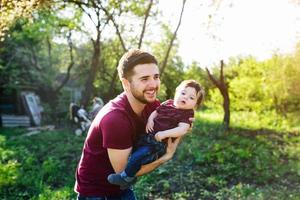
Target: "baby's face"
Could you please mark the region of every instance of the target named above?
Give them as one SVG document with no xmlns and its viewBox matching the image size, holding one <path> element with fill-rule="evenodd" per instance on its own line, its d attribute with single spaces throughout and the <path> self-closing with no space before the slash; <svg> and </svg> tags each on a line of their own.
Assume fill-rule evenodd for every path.
<svg viewBox="0 0 300 200">
<path fill-rule="evenodd" d="M 180 89 L 179 87 L 175 94 L 174 100 L 174 104 L 176 108 L 181 109 L 192 109 L 196 106 L 198 97 L 195 88 L 191 87 L 181 87 Z"/>
</svg>

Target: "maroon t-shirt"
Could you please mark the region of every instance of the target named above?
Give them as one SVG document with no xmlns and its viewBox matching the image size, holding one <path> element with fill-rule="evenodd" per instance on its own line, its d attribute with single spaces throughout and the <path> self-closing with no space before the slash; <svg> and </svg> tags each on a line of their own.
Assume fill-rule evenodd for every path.
<svg viewBox="0 0 300 200">
<path fill-rule="evenodd" d="M 193 109 L 183 110 L 185 109 L 179 109 L 175 108 L 173 100 L 168 100 L 163 103 L 156 109 L 157 113 L 157 117 L 154 118 L 154 132 L 163 131 L 165 130 L 174 128 L 178 126 L 178 123 L 182 122 L 187 123 L 191 125 L 191 121 L 188 119 L 194 117 L 194 113 Z"/>
<path fill-rule="evenodd" d="M 142 113 L 142 117 L 138 117 L 131 108 L 126 95 L 122 92 L 119 96 L 112 100 L 102 108 L 93 121 L 89 130 L 85 141 L 81 158 L 76 171 L 76 178 L 75 191 L 85 196 L 111 196 L 118 195 L 122 192 L 118 186 L 110 184 L 107 180 L 107 176 L 114 172 L 108 157 L 107 148 L 120 149 L 126 149 L 132 147 L 137 134 L 144 133 L 146 123 L 149 116 L 159 105 L 159 101 L 146 105 Z"/>
</svg>

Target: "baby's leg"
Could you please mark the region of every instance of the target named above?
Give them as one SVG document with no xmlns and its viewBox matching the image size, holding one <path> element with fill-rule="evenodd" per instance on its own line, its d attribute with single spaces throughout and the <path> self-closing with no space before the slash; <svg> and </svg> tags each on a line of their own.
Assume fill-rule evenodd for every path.
<svg viewBox="0 0 300 200">
<path fill-rule="evenodd" d="M 152 152 L 152 148 L 149 146 L 141 146 L 135 152 L 134 151 L 130 157 L 126 167 L 124 171 L 119 174 L 110 174 L 108 177 L 108 181 L 112 184 L 119 185 L 122 187 L 127 187 L 135 181 L 135 176 L 136 174 L 140 169 L 143 164 L 143 159 L 147 158 Z"/>
</svg>

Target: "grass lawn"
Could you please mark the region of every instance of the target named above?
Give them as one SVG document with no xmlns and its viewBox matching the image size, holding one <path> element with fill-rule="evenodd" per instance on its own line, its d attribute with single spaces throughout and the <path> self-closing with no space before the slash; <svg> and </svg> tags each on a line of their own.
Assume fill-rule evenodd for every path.
<svg viewBox="0 0 300 200">
<path fill-rule="evenodd" d="M 134 187 L 139 199 L 159 199 L 163 200 L 172 199 L 265 199 L 300 199 L 300 134 L 299 127 L 289 126 L 285 121 L 273 116 L 264 117 L 249 113 L 232 113 L 232 129 L 226 133 L 222 132 L 221 124 L 222 114 L 207 112 L 199 112 L 192 133 L 186 136 L 182 142 L 173 160 L 148 175 L 141 177 Z M 84 136 L 78 137 L 67 130 L 46 131 L 39 134 L 27 137 L 21 136 L 28 131 L 24 129 L 15 129 L 0 128 L 0 199 L 56 199 L 76 199 L 73 190 L 75 169 L 81 153 Z"/>
</svg>

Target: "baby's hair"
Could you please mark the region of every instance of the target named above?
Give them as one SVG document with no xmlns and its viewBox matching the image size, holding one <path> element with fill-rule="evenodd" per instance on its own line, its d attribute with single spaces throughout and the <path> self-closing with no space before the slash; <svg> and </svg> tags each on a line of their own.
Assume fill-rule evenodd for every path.
<svg viewBox="0 0 300 200">
<path fill-rule="evenodd" d="M 204 89 L 197 81 L 193 80 L 186 80 L 182 81 L 179 85 L 178 87 L 177 85 L 176 92 L 179 88 L 183 87 L 185 88 L 190 87 L 194 88 L 196 90 L 197 98 L 197 107 L 199 107 L 203 101 L 204 99 L 205 92 Z"/>
</svg>

